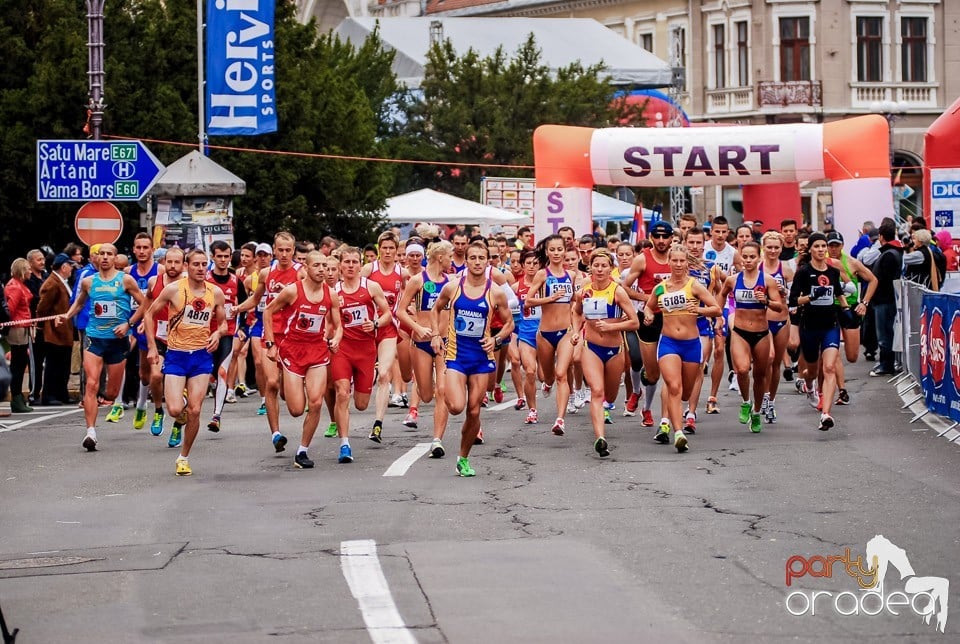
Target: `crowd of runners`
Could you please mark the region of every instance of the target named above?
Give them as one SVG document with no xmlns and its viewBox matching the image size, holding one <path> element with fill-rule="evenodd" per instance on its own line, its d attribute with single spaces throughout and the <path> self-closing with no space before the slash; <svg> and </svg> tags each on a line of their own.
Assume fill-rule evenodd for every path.
<svg viewBox="0 0 960 644">
<path fill-rule="evenodd" d="M 78 276 L 75 300 L 52 324 L 56 328 L 79 315 L 88 316 L 83 335 L 85 450 L 98 450 L 97 411 L 107 409 L 106 422 L 118 422 L 124 415 L 118 398 L 131 346 L 139 353 L 139 386 L 132 427 L 168 435 L 168 446 L 179 450 L 174 473 L 190 476 L 189 456 L 201 426 L 219 433 L 224 404 L 257 392 L 273 450 L 285 452 L 289 442 L 281 426 L 281 404 L 303 423 L 292 464 L 305 470 L 315 466 L 307 452 L 325 413 L 329 420 L 324 436 L 339 438 L 339 463 L 352 463 L 351 409 L 366 410 L 373 403 L 375 421 L 360 431 L 377 444 L 393 429 L 384 425 L 389 406 L 408 408 L 404 426 L 418 428 L 421 405 L 432 404 L 430 457 L 442 459 L 449 417 L 462 415 L 456 472 L 471 477 L 470 448 L 484 441 L 480 411 L 491 402 L 503 403 L 507 370 L 516 396 L 517 428 L 547 422 L 555 436 L 566 435 L 566 417 L 588 408 L 595 453 L 606 458 L 610 449 L 605 430 L 619 411 L 650 429 L 650 440 L 685 452 L 706 416 L 738 421 L 755 434 L 776 420 L 780 379 L 793 383 L 820 415 L 811 425 L 825 432 L 836 425 L 830 408 L 851 402 L 844 386 L 841 347 L 848 362 L 857 360 L 861 320 L 878 284 L 872 272 L 846 253 L 839 233 L 800 233 L 791 219 L 759 236 L 747 225 L 732 231 L 724 217 L 715 217 L 707 230 L 685 215 L 676 228 L 663 220 L 650 226 L 645 241 L 603 243 L 566 227 L 533 245 L 529 229 L 521 229 L 516 240 L 455 231 L 445 240 L 436 226 L 420 225 L 405 240 L 388 231 L 366 248 L 325 243 L 320 250 L 281 230 L 270 243 L 248 243 L 235 250 L 220 240 L 205 250 L 155 249 L 148 234 L 136 235 L 130 265 L 119 269 L 117 250 L 111 243 L 91 247 L 89 268 Z M 717 393 L 725 385 L 741 394 L 739 409 L 721 409 Z M 255 365 L 256 382 L 243 382 L 248 351 Z M 209 392 L 213 409 L 203 410 Z"/>
</svg>

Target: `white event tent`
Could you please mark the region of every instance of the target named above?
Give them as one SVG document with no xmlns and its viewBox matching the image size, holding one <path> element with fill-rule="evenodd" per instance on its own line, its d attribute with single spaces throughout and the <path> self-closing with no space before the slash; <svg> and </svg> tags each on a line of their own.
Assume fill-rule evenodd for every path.
<svg viewBox="0 0 960 644">
<path fill-rule="evenodd" d="M 393 224 L 415 223 L 456 224 L 478 225 L 485 227 L 496 225 L 527 225 L 531 223 L 530 218 L 524 215 L 496 208 L 429 189 L 423 189 L 386 199 L 386 218 Z"/>
</svg>

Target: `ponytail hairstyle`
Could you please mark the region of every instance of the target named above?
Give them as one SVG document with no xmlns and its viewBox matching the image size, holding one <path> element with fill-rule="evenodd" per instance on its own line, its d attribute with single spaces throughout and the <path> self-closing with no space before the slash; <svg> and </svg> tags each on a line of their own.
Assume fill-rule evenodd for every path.
<svg viewBox="0 0 960 644">
<path fill-rule="evenodd" d="M 564 250 L 566 250 L 566 246 L 562 236 L 555 234 L 553 234 L 546 237 L 537 244 L 535 250 L 539 262 L 542 268 L 546 269 L 549 264 L 549 260 L 547 254 L 547 247 L 551 241 L 560 241 L 564 246 Z"/>
<path fill-rule="evenodd" d="M 819 241 L 826 241 L 826 237 L 823 233 L 815 232 L 809 235 L 807 245 L 803 251 L 798 255 L 797 264 L 798 268 L 802 265 L 811 263 L 811 248 L 814 242 Z"/>
</svg>

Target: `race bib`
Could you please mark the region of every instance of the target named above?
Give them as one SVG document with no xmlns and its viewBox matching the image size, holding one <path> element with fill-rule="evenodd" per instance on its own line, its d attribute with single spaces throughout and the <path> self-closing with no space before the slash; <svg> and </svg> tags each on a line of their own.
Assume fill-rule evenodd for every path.
<svg viewBox="0 0 960 644">
<path fill-rule="evenodd" d="M 158 320 L 157 322 L 156 337 L 162 339 L 166 339 L 168 336 L 168 320 Z"/>
<path fill-rule="evenodd" d="M 523 314 L 524 319 L 531 320 L 537 320 L 541 319 L 542 313 L 541 307 L 533 307 L 529 309 L 525 308 Z"/>
<path fill-rule="evenodd" d="M 108 319 L 117 317 L 117 303 L 112 301 L 102 301 L 100 302 L 95 302 L 93 309 L 95 318 L 100 319 Z"/>
<path fill-rule="evenodd" d="M 263 313 L 267 306 L 268 302 L 268 295 L 262 296 L 257 305 L 256 310 L 259 313 Z"/>
<path fill-rule="evenodd" d="M 465 337 L 478 339 L 483 337 L 485 330 L 485 318 L 469 316 L 463 313 L 459 313 L 456 317 L 455 322 L 455 330 L 458 335 Z"/>
<path fill-rule="evenodd" d="M 305 333 L 318 334 L 324 330 L 324 316 L 304 312 L 300 312 L 297 317 L 296 326 L 297 330 Z"/>
<path fill-rule="evenodd" d="M 183 317 L 183 324 L 187 326 L 200 327 L 205 327 L 209 326 L 212 314 L 211 310 L 207 309 L 202 301 L 200 301 L 192 306 L 186 307 Z M 195 308 L 198 305 L 204 308 Z"/>
<path fill-rule="evenodd" d="M 131 295 L 130 300 L 130 307 L 132 312 L 136 312 L 139 308 L 139 304 Z"/>
<path fill-rule="evenodd" d="M 563 295 L 555 302 L 560 303 L 568 303 L 571 301 L 574 290 L 573 284 L 570 282 L 563 282 L 553 281 L 548 283 L 548 296 L 552 296 L 557 293 L 562 293 Z"/>
<path fill-rule="evenodd" d="M 744 289 L 735 289 L 735 301 L 742 303 L 756 303 L 757 301 L 755 290 L 744 288 Z"/>
<path fill-rule="evenodd" d="M 346 327 L 354 327 L 359 326 L 366 322 L 370 319 L 367 305 L 355 305 L 353 306 L 344 307 L 343 312 L 344 321 Z"/>
<path fill-rule="evenodd" d="M 588 319 L 598 320 L 599 319 L 605 319 L 608 317 L 607 310 L 607 300 L 604 298 L 583 298 L 583 306 L 584 316 Z"/>
<path fill-rule="evenodd" d="M 511 315 L 516 316 L 521 315 L 521 306 L 519 300 L 510 303 L 510 311 Z"/>
<path fill-rule="evenodd" d="M 233 304 L 225 303 L 224 306 L 225 315 L 226 319 L 231 320 L 235 318 L 234 306 Z"/>
<path fill-rule="evenodd" d="M 666 312 L 674 312 L 683 310 L 687 304 L 687 299 L 684 291 L 677 291 L 675 292 L 668 292 L 661 296 L 660 303 L 660 308 Z"/>
</svg>

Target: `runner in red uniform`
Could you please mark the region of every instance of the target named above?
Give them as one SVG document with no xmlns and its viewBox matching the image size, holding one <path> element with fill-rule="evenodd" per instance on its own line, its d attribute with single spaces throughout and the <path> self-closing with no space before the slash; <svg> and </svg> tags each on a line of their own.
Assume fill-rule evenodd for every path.
<svg viewBox="0 0 960 644">
<path fill-rule="evenodd" d="M 265 305 L 269 306 L 270 302 L 277 297 L 284 288 L 305 276 L 305 272 L 300 265 L 293 262 L 296 240 L 290 232 L 280 231 L 274 237 L 274 252 L 275 264 L 261 271 L 258 285 L 250 297 L 236 307 L 237 314 L 254 309 L 261 298 L 265 298 Z M 264 359 L 261 363 L 264 377 L 266 414 L 272 442 L 277 453 L 284 451 L 287 440 L 279 430 L 279 398 L 281 383 L 277 362 Z M 285 329 L 287 314 L 282 311 L 276 311 L 273 315 L 274 341 L 267 342 L 264 338 L 263 349 L 269 350 L 272 345 L 282 343 L 282 334 L 275 331 Z M 253 336 L 250 341 L 256 354 L 262 351 L 259 339 Z"/>
<path fill-rule="evenodd" d="M 339 349 L 332 357 L 331 372 L 335 389 L 335 420 L 341 443 L 339 463 L 348 463 L 353 461 L 349 438 L 349 402 L 352 379 L 354 392 L 354 407 L 361 412 L 368 406 L 373 386 L 375 362 L 377 358 L 376 343 L 377 330 L 393 324 L 389 306 L 381 288 L 377 283 L 360 277 L 362 252 L 356 247 L 347 247 L 341 251 L 340 267 L 341 279 L 336 288 L 343 320 L 343 339 Z"/>
<path fill-rule="evenodd" d="M 379 285 L 382 290 L 391 313 L 396 321 L 396 306 L 403 291 L 405 277 L 397 260 L 398 240 L 392 232 L 384 232 L 378 238 L 378 259 L 363 267 L 361 276 Z M 390 387 L 397 356 L 398 331 L 395 321 L 385 326 L 378 328 L 376 333 L 377 377 L 377 391 L 375 401 L 375 419 L 369 439 L 380 444 L 383 421 L 390 399 Z M 403 405 L 401 392 L 395 393 L 395 404 Z"/>
<path fill-rule="evenodd" d="M 274 313 L 283 312 L 287 320 L 281 344 L 272 344 L 266 353 L 270 361 L 279 361 L 283 369 L 285 399 L 288 410 L 294 418 L 304 414 L 305 403 L 310 404 L 303 425 L 301 442 L 294 460 L 295 467 L 302 469 L 314 468 L 314 463 L 308 456 L 308 449 L 318 426 L 325 392 L 327 388 L 327 373 L 331 352 L 337 352 L 343 332 L 340 315 L 339 299 L 325 283 L 326 267 L 324 256 L 318 251 L 310 251 L 306 257 L 306 278 L 284 288 L 265 310 L 264 341 L 275 343 Z"/>
<path fill-rule="evenodd" d="M 218 287 L 224 295 L 227 334 L 221 337 L 219 344 L 213 355 L 214 373 L 217 379 L 214 414 L 207 428 L 212 432 L 220 432 L 220 418 L 229 388 L 227 375 L 232 361 L 237 323 L 236 308 L 240 299 L 246 299 L 245 289 L 236 275 L 228 271 L 232 254 L 231 248 L 225 241 L 216 240 L 210 246 L 214 264 L 213 270 L 207 272 L 206 281 Z"/>
</svg>

